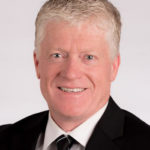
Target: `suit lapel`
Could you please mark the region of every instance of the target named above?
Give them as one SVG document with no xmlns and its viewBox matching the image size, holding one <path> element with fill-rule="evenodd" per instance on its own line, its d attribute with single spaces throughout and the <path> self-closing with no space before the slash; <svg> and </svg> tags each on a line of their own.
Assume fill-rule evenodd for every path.
<svg viewBox="0 0 150 150">
<path fill-rule="evenodd" d="M 95 130 L 95 132 L 90 139 L 87 145 L 85 150 L 119 150 L 119 149 L 106 134 L 100 129 L 99 130 Z"/>
<path fill-rule="evenodd" d="M 113 141 L 115 139 L 122 136 L 123 135 L 124 117 L 124 113 L 115 103 L 112 99 L 111 97 L 110 97 L 108 106 L 107 106 L 106 110 L 96 126 L 94 131 L 86 147 L 86 150 L 119 150 L 119 149 Z"/>
</svg>

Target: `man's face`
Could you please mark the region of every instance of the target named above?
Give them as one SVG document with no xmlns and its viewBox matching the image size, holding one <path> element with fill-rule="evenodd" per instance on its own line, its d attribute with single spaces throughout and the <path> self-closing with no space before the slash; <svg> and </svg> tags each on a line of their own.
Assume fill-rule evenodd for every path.
<svg viewBox="0 0 150 150">
<path fill-rule="evenodd" d="M 45 29 L 45 36 L 41 43 L 41 47 L 40 56 L 37 58 L 36 54 L 34 54 L 35 64 L 38 78 L 40 79 L 41 90 L 43 95 L 47 102 L 52 116 L 54 120 L 65 119 L 72 119 L 82 121 L 84 121 L 101 108 L 108 100 L 110 92 L 110 86 L 111 82 L 115 79 L 119 65 L 119 55 L 113 61 L 110 57 L 108 40 L 107 42 L 104 31 L 96 28 L 96 26 L 90 24 L 84 23 L 80 26 L 76 26 L 63 22 L 49 22 Z"/>
</svg>

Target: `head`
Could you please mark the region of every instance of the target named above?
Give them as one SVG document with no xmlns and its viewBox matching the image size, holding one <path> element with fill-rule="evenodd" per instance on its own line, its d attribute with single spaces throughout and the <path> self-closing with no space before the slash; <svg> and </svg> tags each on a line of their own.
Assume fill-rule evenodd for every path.
<svg viewBox="0 0 150 150">
<path fill-rule="evenodd" d="M 34 59 L 37 75 L 40 80 L 41 91 L 47 102 L 52 116 L 57 123 L 61 126 L 65 122 L 69 121 L 79 124 L 87 119 L 105 105 L 109 98 L 111 82 L 115 79 L 119 65 L 119 51 L 120 29 L 121 26 L 119 13 L 113 5 L 106 0 L 52 0 L 46 2 L 39 12 L 36 22 L 36 33 Z"/>
</svg>

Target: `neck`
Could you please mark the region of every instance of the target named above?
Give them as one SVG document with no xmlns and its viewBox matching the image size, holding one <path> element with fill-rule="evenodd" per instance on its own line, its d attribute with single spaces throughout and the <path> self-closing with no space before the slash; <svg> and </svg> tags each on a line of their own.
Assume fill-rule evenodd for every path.
<svg viewBox="0 0 150 150">
<path fill-rule="evenodd" d="M 58 118 L 55 117 L 51 115 L 51 116 L 54 121 L 60 128 L 66 132 L 69 132 L 73 130 L 85 121 L 87 120 L 85 119 L 80 119 L 74 118 L 72 119 L 71 117 L 67 117 L 63 118 L 62 117 Z"/>
</svg>

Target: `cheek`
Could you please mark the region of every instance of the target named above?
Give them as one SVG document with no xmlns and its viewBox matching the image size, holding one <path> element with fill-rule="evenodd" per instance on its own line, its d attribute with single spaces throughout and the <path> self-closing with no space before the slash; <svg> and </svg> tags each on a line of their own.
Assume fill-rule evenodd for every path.
<svg viewBox="0 0 150 150">
<path fill-rule="evenodd" d="M 53 96 L 55 93 L 53 91 L 55 87 L 58 76 L 59 76 L 60 70 L 61 67 L 58 65 L 56 65 L 48 63 L 43 63 L 40 70 L 41 74 L 40 80 L 40 84 L 41 90 L 45 98 L 45 99 L 49 99 L 49 97 Z"/>
<path fill-rule="evenodd" d="M 45 61 L 46 62 L 43 61 L 40 66 L 40 73 L 41 79 L 45 79 L 44 78 L 47 80 L 52 78 L 56 75 L 58 71 L 58 67 Z"/>
<path fill-rule="evenodd" d="M 46 95 L 45 95 L 48 91 L 49 85 L 50 87 L 52 80 L 53 82 L 54 74 L 54 70 L 51 66 L 46 63 L 42 63 L 40 66 L 39 71 L 40 69 L 40 87 L 42 92 L 45 98 Z"/>
<path fill-rule="evenodd" d="M 92 96 L 94 100 L 95 99 L 96 106 L 97 105 L 102 104 L 107 98 L 109 96 L 110 90 L 110 84 L 111 86 L 110 77 L 110 70 L 109 68 L 105 68 L 103 67 L 98 69 L 100 70 L 95 72 L 98 72 L 94 74 L 93 72 L 92 74 L 94 84 L 93 82 L 94 87 L 93 85 L 94 88 L 92 94 L 93 92 Z"/>
<path fill-rule="evenodd" d="M 92 78 L 91 80 L 96 84 L 101 84 L 106 82 L 110 82 L 111 80 L 111 69 L 110 65 L 106 65 L 102 66 L 98 65 L 100 66 L 96 67 L 89 71 L 89 73 Z"/>
</svg>

